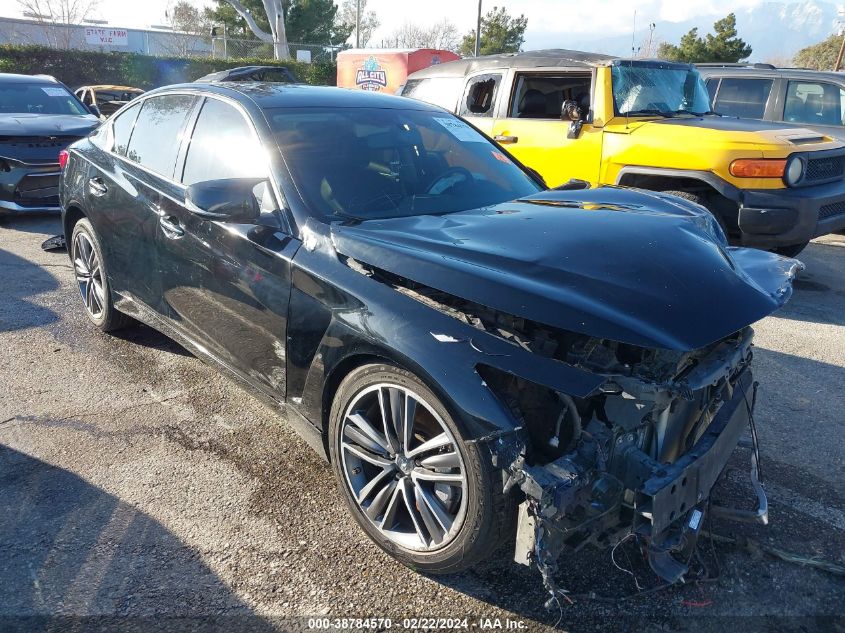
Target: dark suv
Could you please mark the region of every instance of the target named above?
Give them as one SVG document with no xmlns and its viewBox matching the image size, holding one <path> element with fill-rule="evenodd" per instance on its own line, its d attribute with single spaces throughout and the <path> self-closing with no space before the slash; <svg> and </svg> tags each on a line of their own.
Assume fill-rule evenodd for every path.
<svg viewBox="0 0 845 633">
<path fill-rule="evenodd" d="M 831 137 L 845 140 L 845 74 L 839 73 L 814 71 L 805 69 L 777 68 L 771 64 L 736 65 L 699 64 L 698 69 L 705 80 L 714 110 L 725 115 L 795 124 L 804 127 L 809 127 Z"/>
<path fill-rule="evenodd" d="M 69 144 L 87 135 L 99 125 L 99 111 L 95 114 L 78 100 L 66 86 L 50 77 L 9 74 L 0 74 L 0 215 L 10 212 L 59 211 L 58 187 L 60 174 L 59 155 Z"/>
</svg>

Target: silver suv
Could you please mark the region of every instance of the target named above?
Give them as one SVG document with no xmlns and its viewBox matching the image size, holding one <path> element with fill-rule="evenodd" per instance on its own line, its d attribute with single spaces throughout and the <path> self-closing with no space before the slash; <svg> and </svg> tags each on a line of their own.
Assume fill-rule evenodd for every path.
<svg viewBox="0 0 845 633">
<path fill-rule="evenodd" d="M 779 122 L 791 123 L 816 130 L 823 134 L 845 140 L 845 73 L 814 71 L 805 69 L 779 68 L 769 64 L 698 64 L 698 69 L 705 79 L 714 111 L 725 115 Z"/>
</svg>

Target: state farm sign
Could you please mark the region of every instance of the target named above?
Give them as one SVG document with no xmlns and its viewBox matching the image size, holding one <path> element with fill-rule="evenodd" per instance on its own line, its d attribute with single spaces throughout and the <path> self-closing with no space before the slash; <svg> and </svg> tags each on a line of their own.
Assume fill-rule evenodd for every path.
<svg viewBox="0 0 845 633">
<path fill-rule="evenodd" d="M 124 29 L 118 29 L 98 28 L 86 27 L 85 32 L 85 37 L 88 44 L 103 46 L 109 45 L 112 46 L 128 46 L 128 32 Z"/>
</svg>

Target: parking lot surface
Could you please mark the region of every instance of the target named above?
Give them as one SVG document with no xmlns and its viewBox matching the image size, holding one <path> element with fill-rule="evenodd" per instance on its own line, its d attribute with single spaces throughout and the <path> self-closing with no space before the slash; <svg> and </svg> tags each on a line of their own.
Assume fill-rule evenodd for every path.
<svg viewBox="0 0 845 633">
<path fill-rule="evenodd" d="M 800 257 L 807 266 L 787 307 L 756 325 L 756 378 L 761 383 L 756 414 L 772 523 L 766 527 L 712 521 L 713 532 L 739 542 L 701 540 L 702 562 L 694 568 L 712 579 L 618 601 L 656 583 L 634 548 L 621 547 L 613 563 L 609 550 L 588 549 L 561 561 L 558 582 L 576 594 L 595 592 L 600 599 L 575 598 L 574 604 L 549 610 L 538 572 L 512 564 L 508 550 L 471 572 L 449 577 L 426 577 L 398 564 L 369 542 L 346 511 L 329 467 L 288 427 L 281 413 L 270 410 L 157 332 L 138 325 L 111 337 L 97 332 L 85 319 L 66 254 L 41 251 L 40 242 L 61 230 L 55 215 L 0 219 L 0 627 L 25 629 L 43 616 L 64 618 L 57 623 L 136 623 L 142 630 L 222 626 L 222 630 L 308 628 L 307 616 L 391 618 L 394 629 L 403 627 L 403 618 L 466 618 L 469 629 L 520 622 L 525 630 L 541 630 L 557 623 L 564 630 L 709 631 L 845 630 L 845 578 L 804 564 L 810 558 L 845 565 L 845 253 L 845 235 L 816 239 Z M 747 451 L 739 449 L 726 479 L 713 493 L 718 502 L 740 502 L 749 496 Z M 800 557 L 789 563 L 771 556 L 773 548 Z"/>
</svg>

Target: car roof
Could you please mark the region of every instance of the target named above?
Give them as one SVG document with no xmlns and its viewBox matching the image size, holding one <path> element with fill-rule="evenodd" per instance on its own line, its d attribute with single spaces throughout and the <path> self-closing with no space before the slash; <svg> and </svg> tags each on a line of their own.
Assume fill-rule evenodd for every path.
<svg viewBox="0 0 845 633">
<path fill-rule="evenodd" d="M 31 75 L 7 73 L 0 73 L 0 83 L 23 83 L 53 85 L 58 83 L 56 79 L 45 75 Z"/>
<path fill-rule="evenodd" d="M 654 59 L 629 59 L 602 53 L 596 53 L 563 49 L 546 49 L 541 50 L 493 55 L 463 59 L 431 66 L 413 73 L 412 78 L 439 77 L 460 77 L 480 71 L 507 68 L 530 69 L 579 68 L 587 69 L 614 64 L 632 63 L 638 65 L 656 65 L 681 68 L 690 68 L 690 64 Z"/>
<path fill-rule="evenodd" d="M 137 92 L 141 93 L 145 90 L 138 88 L 129 86 L 113 85 L 87 85 L 85 86 L 80 86 L 77 90 L 87 89 L 94 90 L 113 90 L 129 92 Z"/>
<path fill-rule="evenodd" d="M 171 92 L 199 91 L 227 96 L 240 100 L 250 100 L 262 109 L 273 108 L 297 108 L 320 107 L 422 110 L 444 112 L 443 109 L 420 101 L 382 93 L 326 86 L 314 86 L 302 84 L 266 82 L 196 82 L 168 86 L 146 93 L 149 96 Z"/>
<path fill-rule="evenodd" d="M 824 79 L 845 84 L 845 72 L 819 71 L 803 68 L 763 68 L 751 66 L 717 66 L 699 65 L 698 67 L 702 74 L 724 76 L 752 75 L 758 77 L 780 77 L 784 76 L 808 79 Z"/>
</svg>

